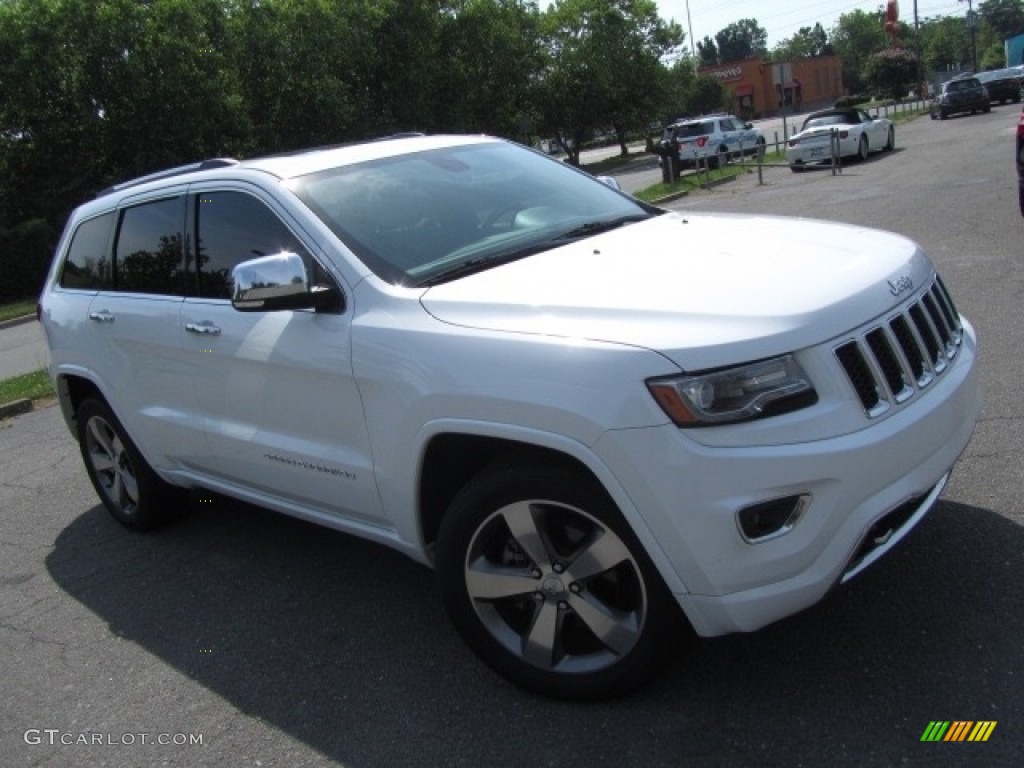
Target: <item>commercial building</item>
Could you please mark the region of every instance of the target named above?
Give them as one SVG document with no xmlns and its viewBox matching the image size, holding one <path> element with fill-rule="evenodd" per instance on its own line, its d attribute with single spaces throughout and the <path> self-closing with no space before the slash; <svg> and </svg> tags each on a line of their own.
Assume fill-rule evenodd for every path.
<svg viewBox="0 0 1024 768">
<path fill-rule="evenodd" d="M 732 94 L 732 112 L 746 119 L 807 111 L 831 105 L 844 94 L 841 62 L 838 56 L 822 56 L 783 62 L 768 62 L 761 58 L 752 58 L 700 69 L 698 74 L 716 77 Z"/>
</svg>

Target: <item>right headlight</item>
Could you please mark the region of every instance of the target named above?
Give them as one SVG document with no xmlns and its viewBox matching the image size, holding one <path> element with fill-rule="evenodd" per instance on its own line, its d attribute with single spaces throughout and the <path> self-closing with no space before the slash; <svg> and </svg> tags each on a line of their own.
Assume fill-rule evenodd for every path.
<svg viewBox="0 0 1024 768">
<path fill-rule="evenodd" d="M 812 405 L 817 402 L 817 395 L 808 377 L 792 355 L 785 356 L 715 371 L 650 379 L 646 383 L 654 398 L 677 426 L 694 427 L 742 422 L 788 412 Z"/>
</svg>

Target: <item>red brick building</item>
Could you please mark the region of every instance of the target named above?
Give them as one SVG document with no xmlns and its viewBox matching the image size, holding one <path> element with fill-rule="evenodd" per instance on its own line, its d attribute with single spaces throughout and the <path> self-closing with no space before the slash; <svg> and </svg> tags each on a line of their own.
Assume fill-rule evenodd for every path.
<svg viewBox="0 0 1024 768">
<path fill-rule="evenodd" d="M 767 62 L 760 58 L 753 58 L 700 69 L 698 74 L 716 77 L 732 94 L 731 112 L 746 119 L 805 111 L 831 105 L 844 94 L 841 62 L 838 56 L 823 56 L 777 63 Z"/>
</svg>

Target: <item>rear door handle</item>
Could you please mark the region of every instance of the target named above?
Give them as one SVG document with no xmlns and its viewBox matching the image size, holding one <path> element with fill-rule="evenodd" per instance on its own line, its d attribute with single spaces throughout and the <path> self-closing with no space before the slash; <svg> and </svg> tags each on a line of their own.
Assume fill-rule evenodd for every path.
<svg viewBox="0 0 1024 768">
<path fill-rule="evenodd" d="M 107 310 L 103 310 L 96 312 L 90 312 L 88 316 L 90 320 L 102 323 L 114 322 L 115 316 Z"/>
<path fill-rule="evenodd" d="M 209 321 L 205 321 L 198 323 L 187 323 L 184 328 L 191 333 L 211 335 L 218 335 L 221 333 L 221 329 Z"/>
</svg>

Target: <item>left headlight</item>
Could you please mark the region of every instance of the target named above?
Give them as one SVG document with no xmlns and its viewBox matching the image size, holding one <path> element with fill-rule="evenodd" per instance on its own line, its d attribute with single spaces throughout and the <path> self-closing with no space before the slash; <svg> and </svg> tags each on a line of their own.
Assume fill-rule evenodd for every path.
<svg viewBox="0 0 1024 768">
<path fill-rule="evenodd" d="M 694 427 L 742 422 L 793 411 L 817 403 L 817 395 L 808 377 L 791 354 L 780 357 L 736 367 L 708 372 L 651 379 L 645 383 L 661 407 L 677 426 Z"/>
</svg>

